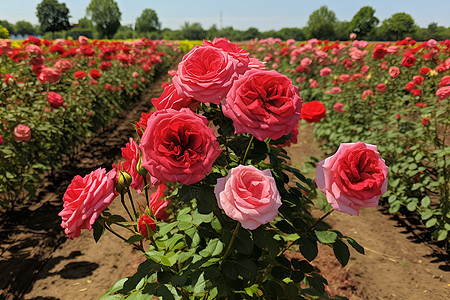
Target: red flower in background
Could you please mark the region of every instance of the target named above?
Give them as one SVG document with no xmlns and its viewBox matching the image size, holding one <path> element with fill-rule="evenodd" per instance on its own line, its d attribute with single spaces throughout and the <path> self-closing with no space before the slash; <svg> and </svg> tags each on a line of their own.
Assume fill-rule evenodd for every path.
<svg viewBox="0 0 450 300">
<path fill-rule="evenodd" d="M 320 102 L 316 100 L 303 104 L 301 112 L 301 118 L 305 120 L 306 122 L 311 123 L 315 123 L 326 117 L 326 109 L 324 105 Z"/>
<path fill-rule="evenodd" d="M 61 72 L 60 70 L 54 68 L 48 67 L 42 67 L 41 69 L 40 67 L 40 72 L 38 76 L 39 81 L 43 83 L 45 82 L 54 83 L 58 82 L 60 80 Z"/>
<path fill-rule="evenodd" d="M 374 58 L 374 59 L 378 60 L 383 59 L 386 54 L 387 54 L 387 50 L 385 49 L 384 49 L 383 45 L 377 45 L 374 49 L 372 54 Z"/>
<path fill-rule="evenodd" d="M 55 92 L 49 92 L 47 98 L 48 101 L 53 108 L 57 108 L 61 106 L 63 103 L 63 99 L 61 95 Z"/>
<path fill-rule="evenodd" d="M 429 72 L 431 71 L 431 69 L 427 67 L 423 66 L 425 67 L 421 67 L 420 72 L 420 74 L 425 75 Z"/>
<path fill-rule="evenodd" d="M 102 75 L 97 69 L 92 69 L 89 74 L 91 78 L 95 80 L 99 79 Z"/>
<path fill-rule="evenodd" d="M 86 77 L 88 75 L 83 71 L 78 71 L 74 73 L 75 80 L 76 79 L 78 79 Z"/>
<path fill-rule="evenodd" d="M 401 65 L 405 67 L 411 67 L 415 64 L 416 60 L 416 58 L 414 54 L 410 51 L 406 51 L 402 60 Z"/>
</svg>

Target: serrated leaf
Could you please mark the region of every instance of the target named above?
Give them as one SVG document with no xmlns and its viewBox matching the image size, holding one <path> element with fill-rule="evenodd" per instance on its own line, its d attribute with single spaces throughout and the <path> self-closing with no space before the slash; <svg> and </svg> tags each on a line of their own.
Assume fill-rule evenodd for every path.
<svg viewBox="0 0 450 300">
<path fill-rule="evenodd" d="M 338 237 L 337 233 L 332 231 L 320 231 L 314 230 L 315 234 L 319 241 L 320 242 L 324 244 L 331 244 L 335 242 Z"/>
</svg>

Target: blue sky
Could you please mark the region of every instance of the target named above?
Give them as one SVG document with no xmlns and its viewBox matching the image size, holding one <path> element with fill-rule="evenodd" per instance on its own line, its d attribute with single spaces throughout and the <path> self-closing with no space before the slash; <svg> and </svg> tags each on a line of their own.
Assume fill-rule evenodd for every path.
<svg viewBox="0 0 450 300">
<path fill-rule="evenodd" d="M 212 0 L 161 0 L 157 1 L 141 0 L 116 0 L 122 13 L 122 25 L 133 24 L 135 20 L 140 14 L 144 8 L 153 8 L 157 13 L 163 28 L 179 29 L 184 22 L 199 22 L 206 29 L 215 23 L 220 28 L 220 16 L 222 12 L 222 26 L 232 26 L 236 29 L 246 29 L 253 26 L 263 31 L 273 29 L 278 30 L 284 27 L 301 27 L 305 26 L 311 13 L 322 5 L 326 5 L 335 12 L 338 19 L 349 21 L 360 8 L 367 5 L 371 6 L 376 10 L 375 14 L 381 21 L 398 12 L 405 12 L 411 14 L 419 26 L 426 27 L 429 23 L 434 22 L 446 27 L 450 27 L 450 19 L 448 15 L 450 11 L 450 0 L 374 0 L 370 1 L 360 0 L 262 0 L 255 1 L 245 0 L 230 0 L 226 1 Z M 7 20 L 14 23 L 20 20 L 26 20 L 34 24 L 38 24 L 36 14 L 36 6 L 43 0 L 0 0 L 0 20 Z M 58 0 L 64 2 L 69 9 L 71 17 L 70 22 L 75 23 L 85 15 L 85 10 L 91 0 Z"/>
</svg>

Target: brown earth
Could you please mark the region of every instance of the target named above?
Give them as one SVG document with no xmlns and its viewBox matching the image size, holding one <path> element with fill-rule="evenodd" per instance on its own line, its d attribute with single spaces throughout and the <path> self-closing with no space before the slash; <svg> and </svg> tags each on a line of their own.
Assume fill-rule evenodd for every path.
<svg viewBox="0 0 450 300">
<path fill-rule="evenodd" d="M 63 299 L 96 299 L 119 279 L 133 274 L 142 259 L 141 255 L 108 232 L 96 245 L 91 232 L 83 231 L 80 237 L 72 241 L 64 236 L 57 213 L 62 209 L 62 195 L 73 176 L 86 174 L 99 167 L 110 168 L 111 162 L 117 159 L 120 151 L 134 131 L 130 123 L 139 118 L 141 112 L 149 110 L 151 98 L 161 95 L 160 84 L 168 78 L 164 77 L 150 87 L 139 105 L 130 112 L 122 115 L 96 137 L 90 139 L 62 170 L 56 173 L 39 197 L 38 202 L 20 208 L 0 224 L 0 299 Z M 402 217 L 385 214 L 383 208 L 363 209 L 359 217 L 351 216 L 337 212 L 333 213 L 325 220 L 335 229 L 356 239 L 366 249 L 366 255 L 361 255 L 353 251 L 348 265 L 343 269 L 334 257 L 331 248 L 322 245 L 319 249 L 319 255 L 313 263 L 329 281 L 328 291 L 334 294 L 346 296 L 352 299 L 450 299 L 450 275 L 449 256 L 433 244 L 424 242 L 421 235 L 417 233 L 417 226 L 409 227 Z M 302 168 L 306 158 L 311 155 L 323 160 L 325 154 L 317 149 L 319 145 L 314 139 L 311 125 L 303 124 L 300 129 L 299 143 L 288 149 L 295 167 Z M 120 201 L 115 201 L 110 208 L 114 211 L 120 210 Z M 317 216 L 322 214 L 318 209 L 312 212 Z M 314 170 L 309 169 L 309 175 L 314 178 Z"/>
</svg>

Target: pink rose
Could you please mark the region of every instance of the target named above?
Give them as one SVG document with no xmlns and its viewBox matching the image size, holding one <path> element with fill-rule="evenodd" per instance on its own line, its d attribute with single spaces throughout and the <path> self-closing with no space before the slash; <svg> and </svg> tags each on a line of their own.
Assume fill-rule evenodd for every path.
<svg viewBox="0 0 450 300">
<path fill-rule="evenodd" d="M 328 67 L 326 67 L 322 68 L 319 72 L 320 76 L 327 76 L 331 74 L 332 70 Z"/>
<path fill-rule="evenodd" d="M 387 87 L 386 84 L 382 83 L 378 83 L 380 84 L 377 84 L 376 89 L 377 91 L 382 92 L 386 91 Z"/>
<path fill-rule="evenodd" d="M 350 33 L 350 37 L 349 35 L 350 39 L 355 39 L 357 35 L 354 33 Z"/>
<path fill-rule="evenodd" d="M 434 48 L 436 45 L 437 47 L 438 42 L 436 40 L 432 39 L 431 39 L 427 41 L 427 47 Z"/>
<path fill-rule="evenodd" d="M 380 196 L 387 191 L 387 180 L 388 168 L 385 163 L 381 158 L 376 146 L 359 142 L 355 143 L 346 143 L 342 144 L 334 155 L 318 163 L 316 171 L 316 182 L 318 187 L 326 196 L 328 201 L 334 209 L 352 215 L 359 215 L 359 210 L 368 207 L 377 207 Z"/>
<path fill-rule="evenodd" d="M 161 185 L 158 185 L 157 191 L 152 194 L 149 200 L 149 207 L 152 211 L 156 219 L 167 220 L 169 216 L 169 215 L 166 210 L 169 203 L 169 201 L 168 200 L 164 198 L 164 191 L 166 191 L 168 187 L 164 184 L 159 184 Z"/>
<path fill-rule="evenodd" d="M 179 96 L 173 84 L 168 84 L 164 89 L 162 95 L 158 98 L 153 98 L 151 101 L 154 106 L 155 106 L 156 110 L 159 110 L 171 108 L 176 110 L 180 110 L 182 108 L 189 108 L 194 111 L 195 111 L 200 102 L 194 100 L 190 98 L 184 98 Z"/>
<path fill-rule="evenodd" d="M 348 74 L 341 74 L 338 79 L 343 83 L 347 83 L 350 79 L 350 75 Z"/>
<path fill-rule="evenodd" d="M 277 139 L 291 132 L 299 119 L 303 100 L 299 95 L 299 88 L 293 85 L 291 80 L 286 76 L 281 74 L 274 70 L 267 71 L 251 69 L 237 80 L 229 92 L 225 100 L 221 101 L 224 115 L 232 119 L 234 124 L 236 134 L 241 133 L 249 133 L 253 135 L 261 141 L 267 138 Z"/>
<path fill-rule="evenodd" d="M 450 97 L 450 86 L 440 87 L 436 92 L 436 96 L 438 96 L 438 101 L 445 99 Z"/>
<path fill-rule="evenodd" d="M 201 102 L 218 104 L 226 95 L 239 75 L 244 73 L 248 68 L 248 60 L 246 66 L 242 65 L 240 61 L 219 48 L 211 46 L 197 46 L 182 58 L 184 59 L 179 63 L 177 75 L 174 76 L 172 80 L 179 96 L 185 98 L 192 98 Z"/>
<path fill-rule="evenodd" d="M 266 66 L 266 62 L 261 62 L 259 59 L 255 58 L 250 58 L 248 67 L 251 69 L 268 70 L 268 68 Z"/>
<path fill-rule="evenodd" d="M 0 135 L 0 144 L 1 146 L 4 142 L 2 135 Z"/>
<path fill-rule="evenodd" d="M 361 98 L 364 100 L 368 98 L 369 96 L 373 96 L 373 92 L 370 90 L 366 90 L 364 91 L 363 92 Z"/>
<path fill-rule="evenodd" d="M 331 89 L 331 93 L 333 94 L 337 94 L 343 91 L 342 90 L 340 87 L 332 87 Z"/>
<path fill-rule="evenodd" d="M 254 230 L 261 225 L 271 221 L 278 215 L 278 209 L 282 204 L 280 195 L 277 189 L 275 181 L 269 169 L 261 171 L 252 166 L 247 166 L 239 165 L 238 167 L 231 169 L 228 175 L 224 178 L 219 178 L 214 191 L 217 199 L 219 208 L 223 209 L 227 216 L 241 223 L 242 227 L 250 230 Z"/>
<path fill-rule="evenodd" d="M 55 83 L 59 81 L 60 80 L 61 72 L 59 69 L 57 69 L 49 67 L 42 67 L 38 76 L 39 81 L 42 83 L 47 82 L 51 83 Z"/>
<path fill-rule="evenodd" d="M 27 125 L 19 124 L 14 128 L 14 129 L 13 133 L 15 141 L 29 141 L 31 137 L 31 129 Z"/>
<path fill-rule="evenodd" d="M 216 140 L 213 130 L 208 127 L 208 120 L 204 117 L 196 114 L 187 108 L 184 108 L 179 111 L 172 109 L 157 111 L 149 117 L 146 128 L 142 137 L 140 147 L 142 154 L 142 167 L 149 171 L 151 175 L 162 181 L 169 181 L 174 182 L 178 181 L 183 184 L 191 184 L 202 180 L 205 175 L 211 172 L 212 165 L 221 152 L 219 144 Z"/>
<path fill-rule="evenodd" d="M 319 83 L 315 80 L 311 78 L 309 79 L 310 87 L 310 88 L 314 89 L 319 87 Z"/>
<path fill-rule="evenodd" d="M 394 66 L 393 66 L 389 68 L 389 75 L 393 78 L 397 77 L 400 73 L 400 71 L 398 67 Z"/>
<path fill-rule="evenodd" d="M 108 207 L 118 194 L 114 186 L 116 171 L 112 170 L 106 174 L 106 169 L 100 168 L 83 177 L 78 175 L 74 177 L 72 181 L 69 185 L 63 197 L 64 204 L 63 209 L 58 215 L 62 217 L 61 227 L 65 228 L 65 233 L 72 239 L 81 235 L 81 229 L 86 229 L 91 230 L 94 223 L 104 209 Z"/>
<path fill-rule="evenodd" d="M 344 107 L 343 103 L 339 102 L 338 102 L 333 105 L 333 109 L 337 112 L 342 113 L 344 112 L 343 105 Z"/>
<path fill-rule="evenodd" d="M 62 105 L 64 100 L 63 99 L 61 95 L 55 92 L 49 92 L 47 98 L 48 101 L 53 108 L 57 108 L 61 106 Z"/>
<path fill-rule="evenodd" d="M 414 77 L 413 75 L 413 80 L 415 84 L 419 85 L 423 85 L 424 79 L 421 75 L 415 75 Z"/>
</svg>

